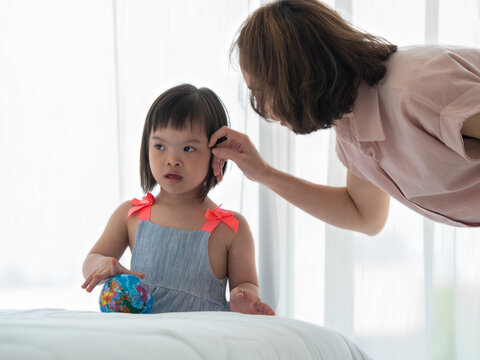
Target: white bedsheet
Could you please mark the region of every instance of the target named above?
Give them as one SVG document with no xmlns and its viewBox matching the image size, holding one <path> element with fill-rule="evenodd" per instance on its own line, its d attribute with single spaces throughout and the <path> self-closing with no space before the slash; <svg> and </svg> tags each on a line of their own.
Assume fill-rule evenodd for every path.
<svg viewBox="0 0 480 360">
<path fill-rule="evenodd" d="M 134 359 L 141 360 L 164 359 L 239 359 L 243 360 L 268 359 L 289 359 L 356 360 L 370 359 L 351 342 L 339 333 L 305 322 L 279 317 L 245 315 L 236 313 L 210 312 L 172 313 L 140 315 L 59 310 L 53 309 L 39 309 L 26 311 L 0 310 L 0 360 L 57 359 Z"/>
</svg>

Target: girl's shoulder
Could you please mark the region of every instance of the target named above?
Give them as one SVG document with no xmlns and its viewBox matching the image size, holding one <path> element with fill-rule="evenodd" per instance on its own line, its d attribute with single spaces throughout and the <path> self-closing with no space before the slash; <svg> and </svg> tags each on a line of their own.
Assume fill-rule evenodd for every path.
<svg viewBox="0 0 480 360">
<path fill-rule="evenodd" d="M 127 210 L 127 217 L 136 218 L 142 220 L 150 220 L 150 212 L 152 207 L 155 202 L 155 197 L 150 193 L 148 193 L 140 199 L 134 198 L 121 204 L 122 209 L 123 211 Z"/>
<path fill-rule="evenodd" d="M 246 219 L 243 215 L 239 213 L 223 207 L 222 205 L 217 205 L 211 201 L 208 207 L 207 205 L 208 209 L 205 214 L 205 220 L 213 220 L 217 218 L 221 220 L 220 222 L 229 227 L 236 233 L 243 228 L 248 227 L 248 223 Z"/>
<path fill-rule="evenodd" d="M 122 202 L 114 211 L 112 215 L 112 217 L 120 219 L 124 219 L 126 220 L 128 216 L 128 213 L 132 205 L 131 204 L 129 200 Z"/>
<path fill-rule="evenodd" d="M 242 214 L 226 209 L 221 209 L 230 214 L 230 216 L 224 217 L 215 227 L 211 232 L 210 238 L 210 242 L 214 244 L 219 241 L 224 245 L 227 251 L 231 250 L 233 246 L 242 248 L 242 244 L 250 245 L 249 244 L 253 243 L 253 239 L 248 222 Z M 205 222 L 209 222 L 207 218 Z"/>
<path fill-rule="evenodd" d="M 235 234 L 242 232 L 249 228 L 248 223 L 246 219 L 243 215 L 239 213 L 223 207 L 222 205 L 218 205 L 210 201 L 206 207 L 205 218 L 206 226 L 209 222 L 217 224 L 215 228 L 219 228 L 229 232 Z"/>
<path fill-rule="evenodd" d="M 239 231 L 241 228 L 249 227 L 247 219 L 241 214 L 237 212 L 232 211 L 233 216 L 237 221 L 238 219 L 238 227 Z"/>
<path fill-rule="evenodd" d="M 233 220 L 229 221 L 223 221 L 218 225 L 219 229 L 224 233 L 228 233 L 229 237 L 233 240 L 238 239 L 236 238 L 252 237 L 250 228 L 247 219 L 241 214 L 237 212 L 228 210 L 229 209 L 223 209 L 228 213 L 230 213 Z"/>
</svg>

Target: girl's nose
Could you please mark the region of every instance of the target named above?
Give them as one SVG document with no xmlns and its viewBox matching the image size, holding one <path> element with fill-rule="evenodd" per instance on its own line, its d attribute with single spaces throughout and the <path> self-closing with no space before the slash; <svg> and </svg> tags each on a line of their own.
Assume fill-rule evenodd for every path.
<svg viewBox="0 0 480 360">
<path fill-rule="evenodd" d="M 177 167 L 181 166 L 181 162 L 179 160 L 175 159 L 170 159 L 168 160 L 167 161 L 167 165 L 173 167 Z"/>
</svg>

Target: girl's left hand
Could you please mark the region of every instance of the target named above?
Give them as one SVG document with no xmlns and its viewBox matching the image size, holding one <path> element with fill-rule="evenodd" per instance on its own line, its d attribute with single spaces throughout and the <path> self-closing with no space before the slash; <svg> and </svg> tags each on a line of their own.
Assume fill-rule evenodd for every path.
<svg viewBox="0 0 480 360">
<path fill-rule="evenodd" d="M 230 293 L 230 306 L 232 311 L 246 314 L 267 315 L 275 315 L 275 313 L 270 307 L 270 306 L 262 302 L 258 296 L 247 290 L 236 287 Z"/>
</svg>

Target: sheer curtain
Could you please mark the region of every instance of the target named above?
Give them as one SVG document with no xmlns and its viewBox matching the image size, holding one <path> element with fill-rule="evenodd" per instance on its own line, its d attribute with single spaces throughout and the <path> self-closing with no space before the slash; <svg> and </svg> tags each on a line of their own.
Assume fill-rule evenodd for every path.
<svg viewBox="0 0 480 360">
<path fill-rule="evenodd" d="M 373 238 L 325 226 L 299 210 L 294 210 L 293 230 L 294 238 L 294 252 L 289 254 L 285 264 L 293 264 L 293 281 L 288 285 L 294 290 L 292 315 L 296 318 L 315 322 L 337 330 L 352 338 L 372 357 L 378 359 L 480 359 L 480 267 L 479 263 L 480 243 L 480 230 L 450 227 L 434 223 L 421 217 L 395 201 L 392 201 L 389 219 L 383 232 Z M 434 43 L 480 47 L 480 0 L 451 1 L 447 0 L 406 1 L 382 0 L 339 0 L 328 2 L 357 27 L 374 34 L 379 35 L 400 46 Z M 315 182 L 340 186 L 345 180 L 345 169 L 339 164 L 334 151 L 334 133 L 318 133 L 303 137 L 296 136 L 291 146 L 295 174 Z"/>
<path fill-rule="evenodd" d="M 257 142 L 259 121 L 248 121 L 248 95 L 240 73 L 228 60 L 227 53 L 238 27 L 255 5 L 254 1 L 192 0 L 166 1 L 147 0 L 137 1 L 76 1 L 50 0 L 39 2 L 32 0 L 4 1 L 0 3 L 0 152 L 0 197 L 3 202 L 0 212 L 2 230 L 0 260 L 0 308 L 58 307 L 62 308 L 97 310 L 99 290 L 89 295 L 79 287 L 83 282 L 81 266 L 85 256 L 101 234 L 112 212 L 122 201 L 142 196 L 139 178 L 139 153 L 141 133 L 148 109 L 157 96 L 169 87 L 183 83 L 209 87 L 222 98 L 230 114 L 232 127 L 248 133 Z M 256 240 L 258 231 L 258 186 L 244 179 L 237 168 L 230 165 L 224 181 L 209 194 L 215 201 L 244 214 L 248 219 Z M 130 255 L 128 249 L 121 261 L 128 267 Z"/>
<path fill-rule="evenodd" d="M 142 126 L 150 104 L 163 90 L 183 82 L 210 87 L 220 95 L 230 113 L 232 127 L 248 134 L 271 164 L 314 182 L 342 186 L 346 171 L 335 157 L 333 132 L 322 131 L 306 136 L 295 136 L 281 127 L 261 121 L 248 106 L 248 94 L 238 69 L 228 63 L 227 52 L 236 31 L 248 14 L 260 5 L 260 0 L 97 1 L 27 0 L 2 0 L 0 6 L 0 196 L 4 203 L 0 210 L 2 230 L 0 260 L 0 308 L 24 308 L 55 307 L 71 309 L 98 310 L 98 291 L 88 295 L 82 289 L 81 263 L 119 202 L 141 195 L 138 172 L 138 155 Z M 276 313 L 336 329 L 354 340 L 375 359 L 480 359 L 480 264 L 480 230 L 459 229 L 433 224 L 392 200 L 389 220 L 381 235 L 369 237 L 330 227 L 294 208 L 268 190 L 245 179 L 235 165 L 230 165 L 224 181 L 210 193 L 215 201 L 246 215 L 255 237 L 262 297 L 276 308 Z M 339 0 L 326 3 L 337 9 L 356 26 L 399 45 L 441 43 L 480 47 L 480 0 Z M 121 262 L 129 264 L 128 250 Z"/>
</svg>

